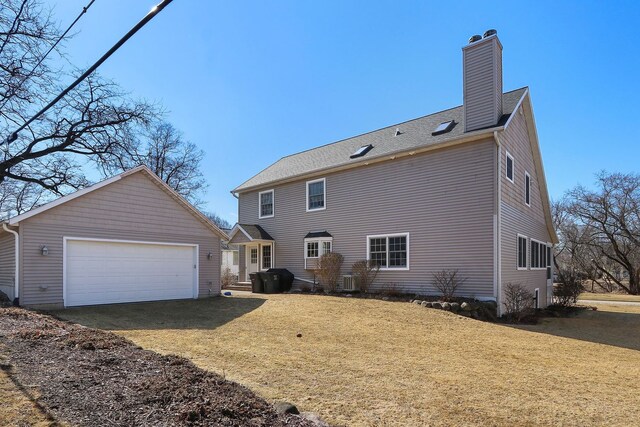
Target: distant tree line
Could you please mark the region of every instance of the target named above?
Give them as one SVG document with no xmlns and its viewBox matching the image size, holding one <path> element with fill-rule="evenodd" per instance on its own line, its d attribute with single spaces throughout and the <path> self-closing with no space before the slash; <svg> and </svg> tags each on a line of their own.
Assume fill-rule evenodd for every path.
<svg viewBox="0 0 640 427">
<path fill-rule="evenodd" d="M 589 189 L 581 185 L 567 192 L 563 199 L 553 203 L 552 209 L 554 225 L 558 233 L 560 241 L 554 252 L 554 264 L 560 281 L 583 280 L 591 280 L 591 284 L 607 291 L 618 289 L 633 295 L 640 294 L 640 175 L 603 172 L 597 175 L 596 185 L 594 189 Z"/>
</svg>

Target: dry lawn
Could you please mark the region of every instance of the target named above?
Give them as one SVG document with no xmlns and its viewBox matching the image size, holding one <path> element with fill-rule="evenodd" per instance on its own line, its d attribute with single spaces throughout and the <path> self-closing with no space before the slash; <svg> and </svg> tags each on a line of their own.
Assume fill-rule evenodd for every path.
<svg viewBox="0 0 640 427">
<path fill-rule="evenodd" d="M 635 302 L 640 303 L 640 295 L 617 294 L 615 293 L 595 293 L 585 292 L 580 295 L 579 299 L 582 300 L 610 301 L 629 302 Z"/>
<path fill-rule="evenodd" d="M 57 426 L 61 425 L 55 422 L 47 415 L 46 411 L 35 402 L 37 398 L 37 391 L 17 384 L 12 380 L 10 368 L 0 359 L 2 366 L 0 370 L 0 426 L 29 426 L 42 427 Z"/>
<path fill-rule="evenodd" d="M 111 329 L 148 349 L 185 356 L 204 368 L 213 370 L 248 386 L 269 399 L 292 401 L 303 410 L 315 412 L 331 423 L 341 425 L 490 425 L 495 426 L 532 425 L 629 425 L 640 418 L 639 394 L 640 362 L 640 308 L 626 306 L 616 313 L 608 306 L 572 319 L 547 319 L 541 325 L 519 328 L 475 321 L 449 313 L 403 303 L 306 295 L 251 296 L 180 302 L 136 304 L 66 310 L 59 315 L 90 326 Z"/>
</svg>

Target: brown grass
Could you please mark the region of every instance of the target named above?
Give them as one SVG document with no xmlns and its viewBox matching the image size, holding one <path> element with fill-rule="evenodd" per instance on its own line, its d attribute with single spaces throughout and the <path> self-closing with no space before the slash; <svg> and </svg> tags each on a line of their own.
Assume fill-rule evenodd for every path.
<svg viewBox="0 0 640 427">
<path fill-rule="evenodd" d="M 579 297 L 580 300 L 612 301 L 627 302 L 636 302 L 640 303 L 640 295 L 634 295 L 611 293 L 598 293 L 582 292 Z"/>
<path fill-rule="evenodd" d="M 546 319 L 541 325 L 519 328 L 481 322 L 406 303 L 307 295 L 270 295 L 211 299 L 207 300 L 85 308 L 63 311 L 59 315 L 85 324 L 114 330 L 146 348 L 188 357 L 201 367 L 213 370 L 248 386 L 271 400 L 282 399 L 296 403 L 302 410 L 315 412 L 331 423 L 346 425 L 581 425 L 629 425 L 630 420 L 640 419 L 636 378 L 640 377 L 640 311 L 614 312 L 607 307 L 569 319 Z M 618 319 L 619 332 L 611 338 L 603 337 L 613 332 L 612 319 Z"/>
<path fill-rule="evenodd" d="M 59 424 L 50 420 L 34 401 L 37 397 L 37 392 L 34 390 L 27 390 L 17 384 L 11 379 L 11 368 L 0 359 L 2 366 L 0 370 L 0 426 L 34 426 L 38 427 L 53 426 L 58 426 Z"/>
</svg>

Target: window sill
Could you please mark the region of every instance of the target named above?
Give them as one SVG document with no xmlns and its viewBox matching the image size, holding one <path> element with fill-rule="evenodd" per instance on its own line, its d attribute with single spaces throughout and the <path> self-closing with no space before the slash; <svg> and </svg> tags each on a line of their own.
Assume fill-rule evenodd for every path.
<svg viewBox="0 0 640 427">
<path fill-rule="evenodd" d="M 520 271 L 525 271 L 530 270 L 526 267 L 517 267 L 517 270 Z"/>
<path fill-rule="evenodd" d="M 265 219 L 272 218 L 274 217 L 273 213 L 272 215 L 264 216 L 259 216 L 258 219 Z"/>
<path fill-rule="evenodd" d="M 410 269 L 409 267 L 399 268 L 395 267 L 385 268 L 380 267 L 379 271 L 409 271 Z"/>
<path fill-rule="evenodd" d="M 326 210 L 326 206 L 321 208 L 307 209 L 306 212 L 313 212 Z"/>
<path fill-rule="evenodd" d="M 543 271 L 547 270 L 547 267 L 533 268 L 534 267 L 530 268 L 530 270 L 535 271 Z"/>
</svg>

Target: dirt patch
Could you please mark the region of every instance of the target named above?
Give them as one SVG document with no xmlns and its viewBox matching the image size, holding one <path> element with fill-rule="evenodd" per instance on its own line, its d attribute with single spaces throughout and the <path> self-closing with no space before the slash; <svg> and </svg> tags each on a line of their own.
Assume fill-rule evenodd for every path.
<svg viewBox="0 0 640 427">
<path fill-rule="evenodd" d="M 0 312 L 0 342 L 6 358 L 2 368 L 21 384 L 36 386 L 39 392 L 38 402 L 57 419 L 75 425 L 95 426 L 99 425 L 208 426 L 311 426 L 316 425 L 298 416 L 278 414 L 270 404 L 243 386 L 227 380 L 216 374 L 198 368 L 186 359 L 174 356 L 163 356 L 140 348 L 129 341 L 112 333 L 84 327 L 45 315 L 17 308 L 2 308 Z"/>
</svg>

